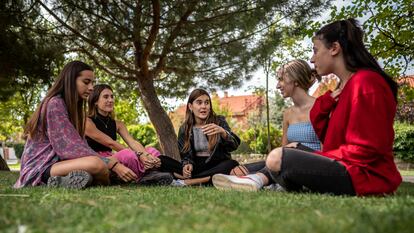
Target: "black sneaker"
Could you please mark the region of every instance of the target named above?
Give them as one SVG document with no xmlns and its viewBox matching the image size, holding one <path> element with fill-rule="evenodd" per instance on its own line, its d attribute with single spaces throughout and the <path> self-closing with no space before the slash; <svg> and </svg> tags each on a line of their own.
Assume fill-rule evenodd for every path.
<svg viewBox="0 0 414 233">
<path fill-rule="evenodd" d="M 147 171 L 144 175 L 139 181 L 138 184 L 143 185 L 151 186 L 154 185 L 162 186 L 166 186 L 171 184 L 173 180 L 173 175 L 172 177 L 171 173 L 166 172 L 162 172 L 153 170 L 149 171 Z"/>
<path fill-rule="evenodd" d="M 52 176 L 48 179 L 47 186 L 50 187 L 59 187 L 77 189 L 83 189 L 91 185 L 93 180 L 93 178 L 88 172 L 81 170 L 76 170 L 78 171 L 73 171 L 68 174 L 69 175 L 63 176 Z"/>
</svg>

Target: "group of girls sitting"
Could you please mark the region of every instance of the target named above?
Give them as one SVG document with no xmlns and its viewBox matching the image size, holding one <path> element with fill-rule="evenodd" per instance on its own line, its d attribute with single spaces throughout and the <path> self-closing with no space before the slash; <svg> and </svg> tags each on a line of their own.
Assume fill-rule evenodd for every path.
<svg viewBox="0 0 414 233">
<path fill-rule="evenodd" d="M 395 193 L 402 180 L 393 160 L 392 148 L 394 139 L 393 124 L 397 100 L 397 85 L 381 68 L 363 44 L 363 31 L 354 19 L 333 22 L 316 31 L 313 41 L 313 55 L 310 62 L 316 67 L 314 72 L 304 60 L 293 60 L 282 66 L 277 73 L 279 82 L 277 86 L 284 98 L 292 98 L 293 106 L 284 111 L 282 147 L 272 150 L 264 161 L 241 165 L 231 157 L 231 152 L 237 149 L 241 140 L 230 128 L 225 118 L 214 113 L 210 96 L 204 89 L 196 89 L 191 92 L 187 102 L 185 121 L 179 129 L 177 145 L 181 156 L 181 161 L 177 161 L 153 148 L 146 148 L 131 136 L 123 122 L 114 119 L 114 95 L 111 86 L 103 84 L 94 85 L 95 77 L 91 67 L 81 61 L 74 61 L 67 64 L 28 122 L 25 131 L 27 140 L 22 157 L 20 176 L 14 187 L 36 186 L 44 184 L 53 187 L 85 188 L 91 185 L 107 185 L 111 183 L 134 182 L 143 185 L 166 185 L 185 186 L 195 184 L 212 184 L 219 189 L 256 191 L 267 185 L 276 184 L 287 191 L 306 191 L 339 195 L 381 195 Z M 340 80 L 338 87 L 316 99 L 309 95 L 308 90 L 319 76 L 334 73 Z M 128 146 L 116 141 L 118 133 Z M 88 110 L 86 115 L 86 102 L 88 102 Z"/>
</svg>

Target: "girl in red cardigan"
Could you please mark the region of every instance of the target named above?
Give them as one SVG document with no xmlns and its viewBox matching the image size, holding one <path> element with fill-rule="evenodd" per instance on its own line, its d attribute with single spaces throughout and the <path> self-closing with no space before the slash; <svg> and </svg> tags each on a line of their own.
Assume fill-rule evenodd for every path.
<svg viewBox="0 0 414 233">
<path fill-rule="evenodd" d="M 394 137 L 393 122 L 396 110 L 397 98 L 397 84 L 380 67 L 372 55 L 368 52 L 363 43 L 363 32 L 355 19 L 349 19 L 334 22 L 323 27 L 316 33 L 313 39 L 313 55 L 311 59 L 319 75 L 335 74 L 340 80 L 338 87 L 334 92 L 328 92 L 317 99 L 310 113 L 310 118 L 316 133 L 324 145 L 322 151 L 304 151 L 297 148 L 277 148 L 270 153 L 266 161 L 267 172 L 240 177 L 217 175 L 213 178 L 213 182 L 216 187 L 224 189 L 257 190 L 270 183 L 277 182 L 289 191 L 300 191 L 304 189 L 320 193 L 330 193 L 338 195 L 381 195 L 395 193 L 402 180 L 394 162 L 392 153 Z"/>
</svg>

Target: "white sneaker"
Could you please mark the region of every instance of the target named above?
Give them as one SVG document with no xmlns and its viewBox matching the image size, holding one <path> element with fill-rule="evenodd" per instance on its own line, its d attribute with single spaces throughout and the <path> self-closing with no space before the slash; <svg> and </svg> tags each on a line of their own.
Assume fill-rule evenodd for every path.
<svg viewBox="0 0 414 233">
<path fill-rule="evenodd" d="M 280 192 L 286 192 L 285 188 L 281 186 L 281 185 L 277 183 L 274 183 L 270 185 L 264 187 L 264 189 L 271 191 Z"/>
<path fill-rule="evenodd" d="M 212 182 L 215 187 L 221 190 L 228 190 L 249 191 L 258 191 L 261 187 L 262 189 L 262 184 L 248 176 L 238 176 L 219 174 L 217 174 L 212 177 Z"/>
<path fill-rule="evenodd" d="M 178 179 L 174 179 L 171 183 L 170 185 L 176 187 L 182 187 L 187 186 L 184 181 L 185 180 Z"/>
</svg>

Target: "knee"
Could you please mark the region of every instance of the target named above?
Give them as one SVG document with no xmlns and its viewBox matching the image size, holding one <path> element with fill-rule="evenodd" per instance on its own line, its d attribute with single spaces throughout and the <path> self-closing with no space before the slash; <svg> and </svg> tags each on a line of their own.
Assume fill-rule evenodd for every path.
<svg viewBox="0 0 414 233">
<path fill-rule="evenodd" d="M 266 160 L 266 167 L 273 171 L 280 171 L 281 167 L 281 160 L 283 151 L 282 146 L 271 151 L 268 156 Z"/>
<path fill-rule="evenodd" d="M 89 172 L 93 175 L 99 175 L 106 174 L 108 173 L 108 169 L 107 165 L 103 160 L 96 156 L 89 158 L 88 167 L 88 172 Z"/>
</svg>

